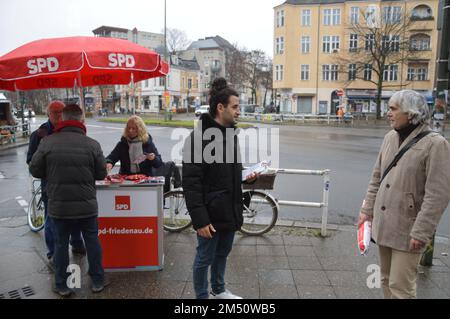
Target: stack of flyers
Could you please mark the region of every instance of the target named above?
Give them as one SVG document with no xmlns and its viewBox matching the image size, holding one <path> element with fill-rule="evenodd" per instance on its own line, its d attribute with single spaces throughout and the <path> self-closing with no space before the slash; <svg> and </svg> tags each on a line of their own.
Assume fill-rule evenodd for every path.
<svg viewBox="0 0 450 319">
<path fill-rule="evenodd" d="M 242 171 L 242 181 L 243 181 L 247 180 L 247 177 L 253 173 L 259 174 L 263 174 L 269 172 L 269 168 L 271 164 L 271 162 L 269 161 L 263 161 L 250 167 Z"/>
</svg>

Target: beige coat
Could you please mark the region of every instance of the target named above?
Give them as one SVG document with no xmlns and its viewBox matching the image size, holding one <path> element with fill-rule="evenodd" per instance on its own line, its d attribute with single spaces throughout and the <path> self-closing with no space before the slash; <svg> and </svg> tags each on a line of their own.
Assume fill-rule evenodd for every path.
<svg viewBox="0 0 450 319">
<path fill-rule="evenodd" d="M 411 238 L 424 242 L 428 242 L 432 238 L 440 219 L 450 200 L 450 145 L 439 133 L 432 133 L 421 139 L 416 145 L 409 149 L 392 169 L 380 185 L 382 175 L 400 149 L 399 144 L 399 134 L 393 130 L 385 136 L 361 210 L 362 213 L 373 216 L 372 237 L 378 245 L 384 246 L 402 251 L 408 251 Z M 411 140 L 421 132 L 430 129 L 427 125 L 421 125 L 412 132 L 406 140 L 402 143 L 401 147 L 405 146 Z"/>
</svg>

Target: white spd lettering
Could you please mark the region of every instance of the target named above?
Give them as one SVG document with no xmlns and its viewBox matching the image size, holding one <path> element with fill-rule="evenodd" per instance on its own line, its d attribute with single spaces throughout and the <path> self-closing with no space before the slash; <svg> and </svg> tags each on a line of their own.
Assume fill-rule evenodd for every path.
<svg viewBox="0 0 450 319">
<path fill-rule="evenodd" d="M 53 57 L 48 57 L 50 58 L 42 58 L 32 59 L 27 61 L 27 66 L 29 69 L 29 74 L 36 74 L 41 73 L 47 70 L 49 71 L 47 72 L 54 72 L 58 70 L 59 68 L 59 62 L 57 58 Z"/>
<path fill-rule="evenodd" d="M 126 204 L 116 204 L 116 210 L 130 210 L 128 205 Z"/>
<path fill-rule="evenodd" d="M 110 53 L 108 57 L 110 67 L 120 67 L 124 66 L 128 68 L 131 68 L 135 66 L 135 60 L 133 55 L 127 55 L 119 53 Z"/>
</svg>

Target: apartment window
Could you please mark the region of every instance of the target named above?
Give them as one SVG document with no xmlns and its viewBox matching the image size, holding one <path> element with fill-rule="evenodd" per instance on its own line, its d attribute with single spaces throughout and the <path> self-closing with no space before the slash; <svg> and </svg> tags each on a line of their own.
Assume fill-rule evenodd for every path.
<svg viewBox="0 0 450 319">
<path fill-rule="evenodd" d="M 426 68 L 418 68 L 417 71 L 418 69 L 417 75 L 418 81 L 424 81 L 428 80 L 428 69 Z"/>
<path fill-rule="evenodd" d="M 410 46 L 411 50 L 419 51 L 423 51 L 430 50 L 431 46 L 430 44 L 431 40 L 430 36 L 423 34 L 418 34 L 420 35 L 415 35 L 411 37 Z"/>
<path fill-rule="evenodd" d="M 162 77 L 160 78 L 159 79 L 159 86 L 164 86 L 165 84 L 165 79 L 166 78 Z"/>
<path fill-rule="evenodd" d="M 358 24 L 359 22 L 359 8 L 357 7 L 351 7 L 350 12 L 350 23 L 353 24 Z"/>
<path fill-rule="evenodd" d="M 377 22 L 377 17 L 378 7 L 374 5 L 369 5 L 366 9 L 365 14 L 365 18 L 367 26 L 370 28 L 376 27 L 378 23 Z"/>
<path fill-rule="evenodd" d="M 382 37 L 382 47 L 383 51 L 399 52 L 400 50 L 400 36 L 394 36 L 386 35 Z"/>
<path fill-rule="evenodd" d="M 352 81 L 355 80 L 356 80 L 357 71 L 356 64 L 349 64 L 348 75 L 348 80 Z"/>
<path fill-rule="evenodd" d="M 335 53 L 339 50 L 340 46 L 340 40 L 339 36 L 324 36 L 323 39 L 323 52 L 326 53 Z"/>
<path fill-rule="evenodd" d="M 365 64 L 364 69 L 364 80 L 367 81 L 371 81 L 372 77 L 372 68 L 373 68 L 371 64 Z"/>
<path fill-rule="evenodd" d="M 302 48 L 302 53 L 304 53 L 305 54 L 310 52 L 310 36 L 302 36 L 301 46 Z"/>
<path fill-rule="evenodd" d="M 413 65 L 408 67 L 408 71 L 407 80 L 410 81 L 427 81 L 428 79 L 428 66 L 426 65 Z"/>
<path fill-rule="evenodd" d="M 336 81 L 338 80 L 339 66 L 337 65 L 323 65 L 322 68 L 322 80 L 327 81 Z"/>
<path fill-rule="evenodd" d="M 279 10 L 281 11 L 277 11 L 277 27 L 283 27 L 284 25 L 285 19 L 284 14 L 284 10 Z"/>
<path fill-rule="evenodd" d="M 276 68 L 276 81 L 283 81 L 284 71 L 284 66 L 282 65 L 277 65 Z"/>
<path fill-rule="evenodd" d="M 339 25 L 340 23 L 340 9 L 324 9 L 324 13 L 323 24 L 326 25 Z"/>
<path fill-rule="evenodd" d="M 392 64 L 384 67 L 383 77 L 383 81 L 397 81 L 398 79 L 398 65 Z"/>
<path fill-rule="evenodd" d="M 375 37 L 374 34 L 369 34 L 365 36 L 365 50 L 368 51 L 372 51 L 374 47 L 374 41 Z"/>
<path fill-rule="evenodd" d="M 276 54 L 283 54 L 284 52 L 284 37 L 279 37 L 281 38 L 276 38 Z"/>
<path fill-rule="evenodd" d="M 188 81 L 188 89 L 192 89 L 192 79 L 189 78 Z"/>
<path fill-rule="evenodd" d="M 309 65 L 301 65 L 301 80 L 309 80 Z"/>
<path fill-rule="evenodd" d="M 310 26 L 311 24 L 311 10 L 307 9 L 302 11 L 302 26 Z"/>
<path fill-rule="evenodd" d="M 350 52 L 356 52 L 358 48 L 358 35 L 356 34 L 350 34 L 350 38 L 349 47 Z"/>
<path fill-rule="evenodd" d="M 415 75 L 416 69 L 412 67 L 408 67 L 407 80 L 410 81 L 414 81 L 415 79 Z"/>
<path fill-rule="evenodd" d="M 401 22 L 401 7 L 393 7 L 389 6 L 391 7 L 384 7 L 383 10 L 383 22 L 386 24 L 397 24 Z"/>
</svg>

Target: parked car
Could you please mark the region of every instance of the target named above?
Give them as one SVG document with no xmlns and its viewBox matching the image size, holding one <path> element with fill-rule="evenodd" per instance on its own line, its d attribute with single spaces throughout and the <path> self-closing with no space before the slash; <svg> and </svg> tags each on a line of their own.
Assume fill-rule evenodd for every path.
<svg viewBox="0 0 450 319">
<path fill-rule="evenodd" d="M 24 117 L 27 118 L 35 117 L 36 113 L 32 110 L 25 109 L 24 112 Z M 14 115 L 18 118 L 21 118 L 22 116 L 22 110 L 20 109 L 16 111 Z"/>
<path fill-rule="evenodd" d="M 195 110 L 195 114 L 196 116 L 200 116 L 201 114 L 208 113 L 209 111 L 210 106 L 208 105 L 202 105 Z"/>
<path fill-rule="evenodd" d="M 255 109 L 256 110 L 259 106 L 258 105 L 250 104 L 240 104 L 240 109 L 242 113 L 256 113 Z"/>
</svg>

